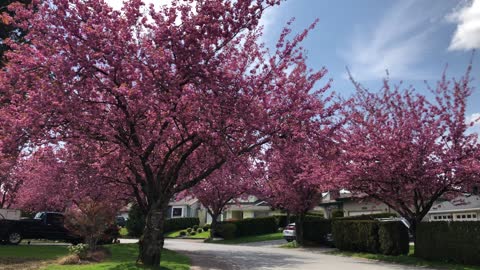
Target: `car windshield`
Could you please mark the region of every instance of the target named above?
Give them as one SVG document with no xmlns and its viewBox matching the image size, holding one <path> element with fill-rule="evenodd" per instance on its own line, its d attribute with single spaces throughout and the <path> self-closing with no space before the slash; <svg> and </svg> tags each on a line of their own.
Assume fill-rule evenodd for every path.
<svg viewBox="0 0 480 270">
<path fill-rule="evenodd" d="M 35 219 L 43 219 L 44 213 L 42 212 L 40 212 L 36 214 L 34 218 Z"/>
</svg>

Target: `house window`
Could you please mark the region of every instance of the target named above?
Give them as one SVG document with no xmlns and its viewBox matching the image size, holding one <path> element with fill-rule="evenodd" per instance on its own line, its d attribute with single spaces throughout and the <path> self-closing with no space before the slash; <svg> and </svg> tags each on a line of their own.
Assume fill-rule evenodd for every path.
<svg viewBox="0 0 480 270">
<path fill-rule="evenodd" d="M 176 207 L 172 208 L 172 218 L 178 217 L 182 217 L 183 212 L 183 208 L 174 208 Z"/>
</svg>

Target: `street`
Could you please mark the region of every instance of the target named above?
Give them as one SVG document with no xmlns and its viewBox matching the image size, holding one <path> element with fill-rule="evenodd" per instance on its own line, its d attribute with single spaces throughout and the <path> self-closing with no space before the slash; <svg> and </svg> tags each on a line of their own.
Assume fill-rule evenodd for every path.
<svg viewBox="0 0 480 270">
<path fill-rule="evenodd" d="M 425 270 L 427 268 L 405 266 L 385 263 L 370 260 L 337 256 L 324 254 L 331 249 L 322 249 L 318 248 L 310 249 L 288 249 L 271 246 L 267 242 L 267 246 L 261 246 L 257 243 L 253 245 L 234 245 L 210 244 L 199 241 L 166 239 L 165 248 L 179 252 L 190 257 L 192 261 L 192 270 L 221 269 L 229 270 L 246 269 L 303 269 L 307 270 L 320 269 L 351 270 L 349 269 L 362 270 L 413 269 L 421 269 Z"/>
</svg>

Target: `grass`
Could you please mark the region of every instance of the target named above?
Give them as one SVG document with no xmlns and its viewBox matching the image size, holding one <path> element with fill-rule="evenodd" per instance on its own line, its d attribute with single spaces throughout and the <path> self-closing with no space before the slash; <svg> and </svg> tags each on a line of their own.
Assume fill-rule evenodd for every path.
<svg viewBox="0 0 480 270">
<path fill-rule="evenodd" d="M 138 244 L 118 244 L 106 246 L 112 251 L 112 257 L 101 263 L 81 265 L 59 265 L 50 263 L 44 270 L 132 270 L 149 269 L 135 264 L 138 254 Z M 0 259 L 17 258 L 44 260 L 53 260 L 68 254 L 67 250 L 65 246 L 0 246 Z M 153 269 L 176 270 L 186 270 L 190 269 L 190 261 L 188 257 L 169 250 L 163 250 L 162 257 L 161 267 Z"/>
<path fill-rule="evenodd" d="M 225 240 L 209 241 L 210 243 L 227 244 L 238 244 L 256 242 L 266 241 L 283 239 L 283 235 L 282 232 L 267 234 L 260 235 L 241 237 L 233 239 Z"/>
<path fill-rule="evenodd" d="M 290 249 L 297 248 L 299 247 L 296 241 L 291 241 L 293 242 L 287 242 L 287 243 L 280 246 L 281 248 L 285 248 Z"/>
<path fill-rule="evenodd" d="M 455 264 L 448 263 L 436 261 L 430 261 L 414 257 L 414 247 L 410 245 L 410 250 L 408 255 L 392 256 L 384 255 L 380 254 L 362 253 L 342 251 L 333 251 L 329 254 L 351 257 L 363 258 L 368 259 L 382 261 L 392 263 L 407 265 L 411 265 L 423 267 L 442 269 L 457 270 L 480 270 L 480 266 L 470 266 Z"/>
<path fill-rule="evenodd" d="M 190 235 L 184 238 L 197 239 L 205 239 L 209 238 L 210 234 L 210 232 L 209 231 L 205 231 L 201 233 L 197 233 L 194 235 Z M 182 231 L 184 230 L 179 230 L 179 231 L 171 232 L 165 235 L 165 237 L 170 238 L 176 238 L 180 236 L 180 231 Z"/>
<path fill-rule="evenodd" d="M 36 246 L 20 245 L 16 246 L 2 245 L 0 248 L 0 258 L 2 259 L 11 258 L 15 258 L 41 260 L 47 260 L 56 259 L 60 257 L 64 256 L 68 254 L 67 248 L 64 246 Z"/>
<path fill-rule="evenodd" d="M 127 228 L 124 227 L 120 228 L 120 229 L 119 233 L 121 237 L 126 237 L 128 236 L 128 232 Z"/>
</svg>

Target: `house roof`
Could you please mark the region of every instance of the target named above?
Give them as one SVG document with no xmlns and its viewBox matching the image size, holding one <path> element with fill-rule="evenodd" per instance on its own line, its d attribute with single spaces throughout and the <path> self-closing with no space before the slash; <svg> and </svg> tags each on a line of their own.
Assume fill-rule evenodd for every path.
<svg viewBox="0 0 480 270">
<path fill-rule="evenodd" d="M 169 204 L 169 206 L 186 206 L 184 205 L 190 206 L 198 202 L 198 199 L 196 198 L 188 197 L 183 199 L 172 201 Z"/>
<path fill-rule="evenodd" d="M 467 211 L 471 210 L 476 212 L 480 207 L 480 196 L 476 195 L 472 195 L 470 196 L 460 196 L 452 200 L 448 201 L 440 202 L 433 205 L 429 213 L 439 213 L 450 212 Z"/>
</svg>

